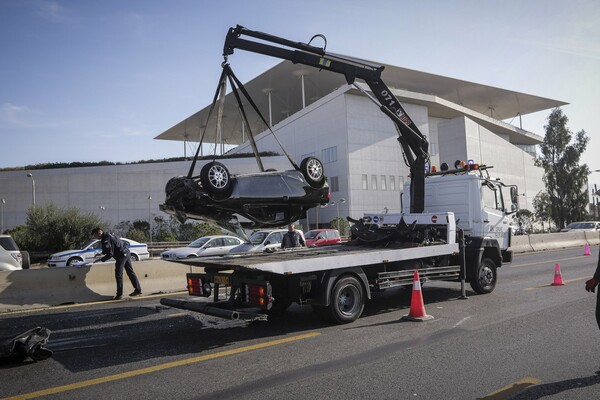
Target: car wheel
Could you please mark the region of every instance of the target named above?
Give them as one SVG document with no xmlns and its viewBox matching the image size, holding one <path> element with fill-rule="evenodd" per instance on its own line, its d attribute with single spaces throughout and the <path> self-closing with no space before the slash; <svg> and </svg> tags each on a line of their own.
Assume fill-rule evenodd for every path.
<svg viewBox="0 0 600 400">
<path fill-rule="evenodd" d="M 229 172 L 225 166 L 218 162 L 210 162 L 203 167 L 200 174 L 200 180 L 204 189 L 211 193 L 219 193 L 219 194 L 227 192 L 231 185 L 231 177 Z"/>
<path fill-rule="evenodd" d="M 77 257 L 74 257 L 67 260 L 66 266 L 72 266 L 74 263 L 83 261 L 82 259 Z"/>
<path fill-rule="evenodd" d="M 131 261 L 139 261 L 139 256 L 138 258 L 137 254 L 131 253 L 130 256 Z"/>
<path fill-rule="evenodd" d="M 322 187 L 325 181 L 324 169 L 321 161 L 314 157 L 308 157 L 301 161 L 300 169 L 303 175 L 309 184 L 316 187 Z"/>
<path fill-rule="evenodd" d="M 22 269 L 29 269 L 30 267 L 30 257 L 29 252 L 25 251 L 21 251 L 22 259 Z"/>
</svg>

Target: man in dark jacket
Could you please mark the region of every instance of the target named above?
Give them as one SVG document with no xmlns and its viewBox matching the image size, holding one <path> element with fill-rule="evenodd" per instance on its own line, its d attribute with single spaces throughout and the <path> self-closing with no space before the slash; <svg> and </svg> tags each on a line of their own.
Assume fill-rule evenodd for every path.
<svg viewBox="0 0 600 400">
<path fill-rule="evenodd" d="M 306 246 L 306 242 L 300 232 L 295 230 L 293 223 L 288 226 L 288 232 L 284 235 L 281 244 L 281 249 L 297 247 L 302 247 Z"/>
<path fill-rule="evenodd" d="M 101 240 L 103 257 L 94 261 L 94 263 L 107 261 L 111 257 L 115 259 L 115 274 L 117 289 L 115 300 L 121 299 L 123 294 L 123 270 L 124 268 L 135 290 L 128 296 L 138 296 L 142 294 L 140 284 L 131 264 L 130 253 L 127 243 L 110 233 L 105 233 L 99 228 L 95 228 L 91 231 L 93 236 Z"/>
<path fill-rule="evenodd" d="M 599 257 L 598 264 L 594 274 L 592 278 L 587 281 L 585 287 L 588 292 L 595 292 L 596 287 L 600 281 L 600 254 Z M 596 314 L 596 320 L 600 329 L 600 289 L 597 297 L 596 308 L 595 312 Z"/>
</svg>

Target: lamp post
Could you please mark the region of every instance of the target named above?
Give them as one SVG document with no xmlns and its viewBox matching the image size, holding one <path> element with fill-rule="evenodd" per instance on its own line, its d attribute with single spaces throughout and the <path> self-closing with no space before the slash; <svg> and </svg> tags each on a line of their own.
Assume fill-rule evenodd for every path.
<svg viewBox="0 0 600 400">
<path fill-rule="evenodd" d="M 6 202 L 4 198 L 2 198 L 0 202 L 0 208 L 1 206 L 0 213 L 0 234 L 3 234 L 4 219 L 3 218 L 4 209 L 4 205 Z"/>
<path fill-rule="evenodd" d="M 32 182 L 32 194 L 33 208 L 35 208 L 36 204 L 35 184 L 35 181 L 33 177 L 32 173 L 28 173 L 27 176 L 27 177 L 31 178 Z"/>
<path fill-rule="evenodd" d="M 151 202 L 152 198 L 149 194 L 148 199 L 148 215 L 149 229 L 149 233 L 150 243 L 152 243 L 152 239 L 151 222 Z"/>
<path fill-rule="evenodd" d="M 597 219 L 597 218 L 598 210 L 597 212 L 598 204 L 598 191 L 596 190 L 596 186 L 594 183 L 594 188 L 592 192 L 592 205 L 594 209 L 594 218 Z M 600 169 L 595 170 L 589 171 L 588 175 L 592 175 L 591 174 L 596 172 L 600 172 Z M 588 183 L 588 192 L 590 191 L 589 188 L 589 180 Z"/>
<path fill-rule="evenodd" d="M 106 208 L 102 205 L 99 206 L 100 212 L 100 218 L 103 219 L 103 212 L 105 209 Z"/>
</svg>

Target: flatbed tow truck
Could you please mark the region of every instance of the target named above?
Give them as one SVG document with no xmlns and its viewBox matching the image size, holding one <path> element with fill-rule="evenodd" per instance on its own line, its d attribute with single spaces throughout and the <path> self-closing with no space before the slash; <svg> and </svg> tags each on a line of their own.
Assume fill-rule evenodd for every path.
<svg viewBox="0 0 600 400">
<path fill-rule="evenodd" d="M 465 295 L 465 282 L 469 282 L 475 293 L 488 294 L 496 287 L 497 268 L 513 259 L 509 248 L 511 234 L 507 216 L 518 209 L 518 190 L 490 177 L 489 167 L 456 163 L 453 171 L 443 164 L 441 172 L 426 172 L 429 157 L 427 141 L 405 112 L 396 98 L 379 77 L 383 68 L 345 57 L 326 53 L 324 49 L 296 42 L 237 26 L 229 30 L 224 48 L 224 56 L 232 54 L 234 47 L 344 74 L 350 85 L 357 78 L 365 80 L 375 97 L 364 91 L 395 124 L 405 160 L 411 171 L 411 179 L 405 191 L 404 213 L 395 215 L 366 215 L 353 223 L 351 241 L 345 244 L 321 248 L 300 248 L 269 253 L 232 255 L 216 258 L 187 259 L 179 261 L 194 267 L 203 267 L 203 273 L 187 273 L 187 289 L 191 296 L 214 297 L 212 302 L 162 298 L 160 304 L 230 319 L 266 320 L 270 312 L 287 309 L 293 302 L 311 306 L 317 314 L 334 323 L 349 323 L 360 317 L 366 301 L 371 298 L 372 293 L 394 287 L 412 284 L 415 269 L 422 280 L 461 281 L 461 292 Z M 241 34 L 261 39 L 260 43 L 240 39 Z M 267 41 L 297 49 L 293 51 L 263 43 Z M 227 299 L 220 300 L 221 288 L 226 288 Z M 511 190 L 509 197 L 504 194 L 507 188 Z"/>
</svg>

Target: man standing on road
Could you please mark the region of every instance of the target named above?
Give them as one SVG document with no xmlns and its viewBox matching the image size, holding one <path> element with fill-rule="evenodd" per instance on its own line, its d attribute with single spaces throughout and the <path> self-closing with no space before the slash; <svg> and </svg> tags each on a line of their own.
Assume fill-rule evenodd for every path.
<svg viewBox="0 0 600 400">
<path fill-rule="evenodd" d="M 596 287 L 600 281 L 600 253 L 597 267 L 595 272 L 592 278 L 587 281 L 585 287 L 588 292 L 595 292 Z M 596 308 L 595 312 L 596 314 L 596 320 L 600 329 L 600 289 L 597 297 Z"/>
<path fill-rule="evenodd" d="M 121 299 L 123 294 L 123 270 L 124 268 L 135 290 L 128 296 L 138 296 L 142 294 L 140 284 L 131 264 L 130 253 L 127 243 L 121 240 L 111 233 L 105 233 L 99 228 L 92 229 L 92 235 L 96 238 L 101 240 L 103 257 L 94 261 L 94 263 L 106 261 L 112 257 L 115 259 L 115 275 L 117 287 L 116 295 L 113 299 L 117 300 Z"/>
<path fill-rule="evenodd" d="M 281 244 L 282 249 L 288 248 L 299 247 L 305 247 L 306 243 L 303 236 L 300 232 L 294 229 L 294 224 L 290 224 L 288 227 L 288 231 L 283 237 Z"/>
</svg>

